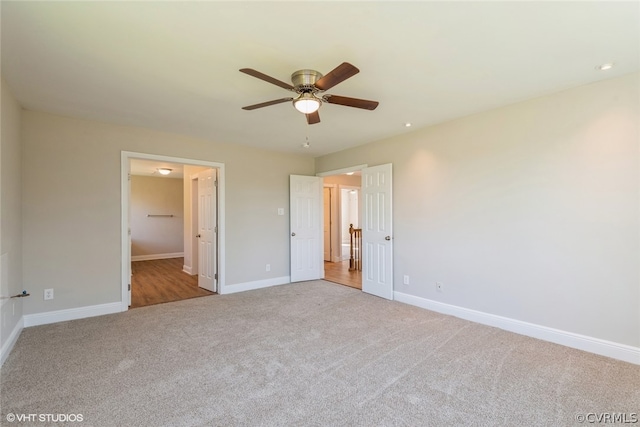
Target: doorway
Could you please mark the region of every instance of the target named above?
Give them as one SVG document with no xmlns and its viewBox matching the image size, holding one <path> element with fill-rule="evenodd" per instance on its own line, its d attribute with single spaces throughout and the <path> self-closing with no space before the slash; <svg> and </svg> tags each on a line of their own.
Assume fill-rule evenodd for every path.
<svg viewBox="0 0 640 427">
<path fill-rule="evenodd" d="M 325 249 L 324 276 L 325 280 L 358 289 L 362 289 L 362 277 L 361 262 L 354 262 L 355 258 L 361 257 L 360 246 L 356 240 L 359 236 L 352 230 L 359 230 L 361 221 L 361 204 L 359 196 L 361 183 L 361 171 L 351 171 L 345 173 L 322 177 L 325 192 L 324 203 L 324 231 L 325 237 L 324 241 Z"/>
<path fill-rule="evenodd" d="M 216 243 L 215 234 L 217 229 L 216 216 L 216 169 L 152 160 L 130 159 L 130 180 L 129 211 L 131 246 L 131 308 L 212 295 L 216 292 Z"/>
<path fill-rule="evenodd" d="M 157 271 L 164 270 L 180 276 L 180 285 L 191 284 L 190 288 L 176 289 L 169 291 L 165 288 L 161 289 L 161 299 L 166 297 L 166 302 L 213 293 L 198 286 L 198 273 L 207 262 L 210 266 L 205 271 L 210 272 L 218 293 L 224 293 L 224 261 L 225 257 L 224 238 L 225 225 L 224 210 L 224 164 L 218 163 L 140 153 L 122 152 L 121 158 L 122 172 L 122 245 L 121 249 L 122 259 L 122 311 L 126 311 L 131 303 L 132 250 L 131 237 L 132 226 L 131 209 L 131 163 L 138 161 L 166 163 L 166 169 L 183 169 L 181 180 L 184 200 L 180 209 L 173 207 L 177 212 L 147 212 L 149 222 L 164 220 L 164 224 L 155 224 L 161 227 L 167 225 L 167 221 L 179 217 L 183 222 L 183 252 L 172 252 L 163 260 L 153 261 Z M 198 204 L 193 202 L 192 176 L 204 170 L 216 173 L 211 185 L 216 191 L 215 204 L 204 210 L 204 225 L 214 233 L 208 237 L 209 247 L 215 249 L 208 251 L 206 255 L 198 257 L 197 235 L 192 232 L 192 209 Z M 162 279 L 166 279 L 169 275 L 161 273 Z M 137 269 L 141 276 L 143 269 Z M 148 263 L 152 264 L 152 259 L 147 259 Z M 176 298 L 176 293 L 184 296 Z M 150 300 L 157 301 L 157 297 Z"/>
<path fill-rule="evenodd" d="M 321 264 L 323 243 L 321 236 L 323 225 L 323 203 L 322 186 L 323 178 L 357 171 L 361 171 L 362 226 L 361 231 L 362 265 L 362 291 L 373 295 L 392 300 L 394 296 L 393 275 L 393 225 L 392 164 L 388 163 L 370 167 L 365 165 L 320 173 L 313 177 L 291 175 L 290 207 L 292 220 L 290 224 L 291 240 L 291 282 L 305 279 L 294 280 L 294 266 L 298 267 L 304 259 L 314 260 L 309 254 L 318 253 Z M 300 229 L 299 221 L 292 221 L 298 219 L 299 205 L 309 206 L 311 214 L 301 217 L 309 219 L 310 229 L 317 230 L 314 239 L 307 239 L 308 250 L 299 252 L 294 250 L 294 243 L 299 244 L 301 239 L 295 237 Z M 312 193 L 298 194 L 293 191 L 294 185 L 305 181 L 309 186 L 318 185 L 317 196 Z M 306 280 L 325 278 L 325 270 L 317 273 L 309 269 L 310 275 Z"/>
</svg>

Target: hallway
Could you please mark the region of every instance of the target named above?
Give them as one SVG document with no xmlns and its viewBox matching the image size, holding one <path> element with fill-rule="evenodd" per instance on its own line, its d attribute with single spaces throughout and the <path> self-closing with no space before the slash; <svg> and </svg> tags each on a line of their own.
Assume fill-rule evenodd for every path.
<svg viewBox="0 0 640 427">
<path fill-rule="evenodd" d="M 349 271 L 349 259 L 341 262 L 331 262 L 325 261 L 324 265 L 325 271 L 325 280 L 358 289 L 362 289 L 362 271 Z"/>
</svg>

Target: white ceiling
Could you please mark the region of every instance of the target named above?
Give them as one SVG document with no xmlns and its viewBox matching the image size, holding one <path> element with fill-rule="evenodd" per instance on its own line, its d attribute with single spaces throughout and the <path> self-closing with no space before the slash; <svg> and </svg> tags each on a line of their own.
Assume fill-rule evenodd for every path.
<svg viewBox="0 0 640 427">
<path fill-rule="evenodd" d="M 13 2 L 1 1 L 2 75 L 24 108 L 196 136 L 212 140 L 308 154 L 316 156 L 400 134 L 443 121 L 638 70 L 640 66 L 640 2 L 628 2 L 369 2 L 297 1 L 275 2 Z M 290 92 L 237 71 L 241 68 L 253 68 L 287 83 L 293 70 L 312 68 L 325 74 L 345 60 L 362 70 L 327 93 L 380 101 L 375 112 L 326 104 L 320 110 L 321 124 L 307 126 L 304 116 L 287 103 L 247 112 L 240 107 L 290 96 Z M 617 66 L 607 72 L 595 70 L 596 65 L 614 60 Z M 301 148 L 308 136 L 311 148 Z"/>
<path fill-rule="evenodd" d="M 140 176 L 148 176 L 162 178 L 177 178 L 182 179 L 184 175 L 184 165 L 168 162 L 151 160 L 131 159 L 130 162 L 130 174 Z M 162 175 L 156 170 L 159 168 L 166 168 L 171 169 L 171 173 L 168 175 Z"/>
</svg>

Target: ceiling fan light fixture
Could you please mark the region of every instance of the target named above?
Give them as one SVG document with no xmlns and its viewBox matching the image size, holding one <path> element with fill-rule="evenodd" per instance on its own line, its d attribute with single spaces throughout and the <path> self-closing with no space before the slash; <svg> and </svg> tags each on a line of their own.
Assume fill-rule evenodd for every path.
<svg viewBox="0 0 640 427">
<path fill-rule="evenodd" d="M 316 97 L 311 93 L 304 92 L 297 98 L 293 100 L 293 104 L 296 109 L 300 112 L 304 114 L 310 114 L 316 112 L 320 108 L 321 104 L 321 100 Z"/>
</svg>

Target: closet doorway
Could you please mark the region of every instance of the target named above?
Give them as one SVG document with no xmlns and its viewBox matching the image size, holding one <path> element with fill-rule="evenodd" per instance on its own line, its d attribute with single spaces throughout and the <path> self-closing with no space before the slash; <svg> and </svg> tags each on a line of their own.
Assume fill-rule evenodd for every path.
<svg viewBox="0 0 640 427">
<path fill-rule="evenodd" d="M 122 152 L 122 236 L 122 300 L 123 310 L 136 307 L 222 293 L 224 285 L 224 234 L 224 164 L 138 153 Z M 193 188 L 205 183 L 207 188 Z"/>
</svg>

